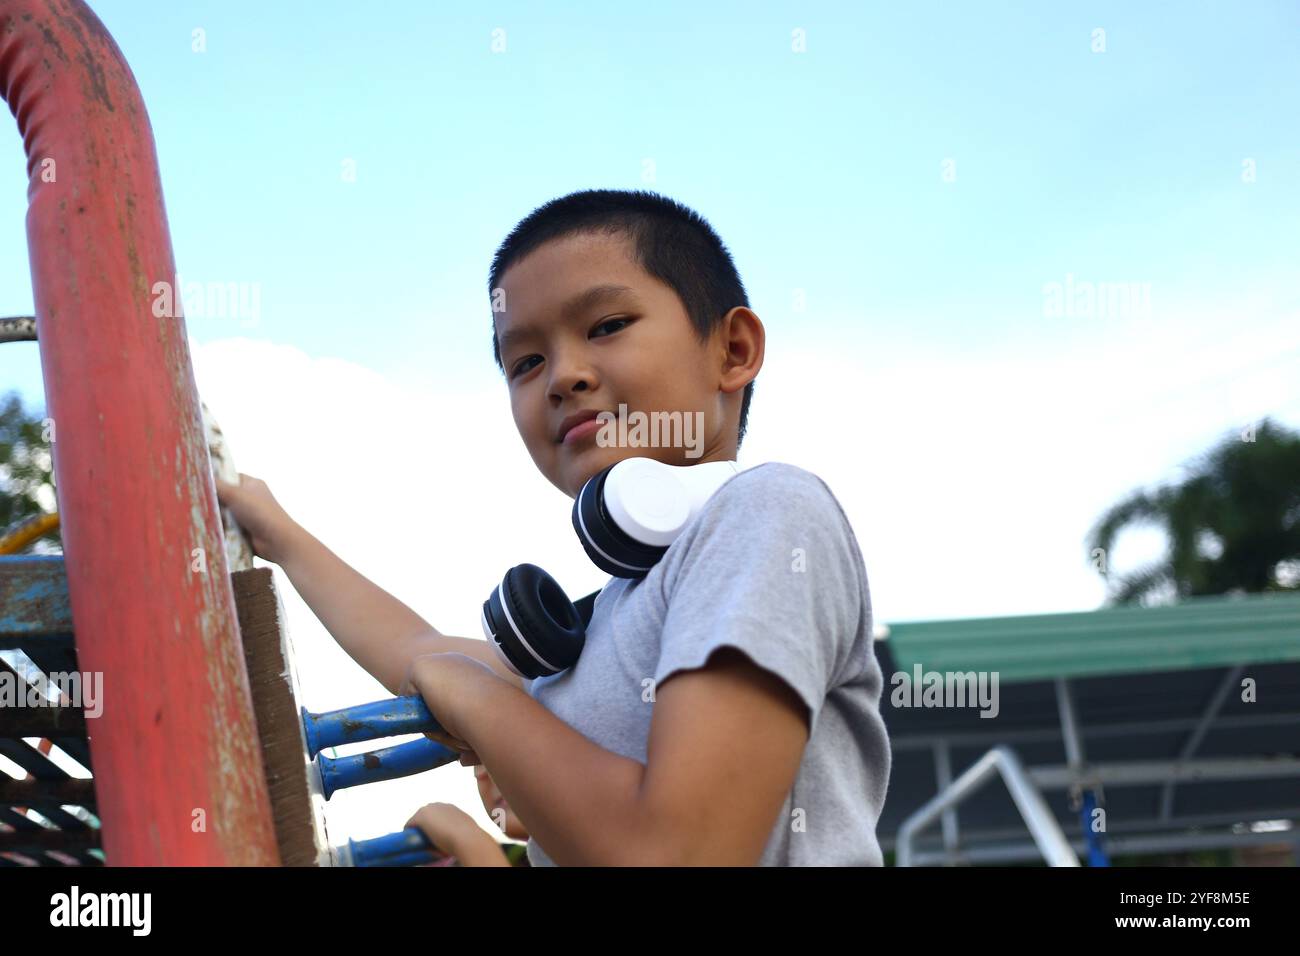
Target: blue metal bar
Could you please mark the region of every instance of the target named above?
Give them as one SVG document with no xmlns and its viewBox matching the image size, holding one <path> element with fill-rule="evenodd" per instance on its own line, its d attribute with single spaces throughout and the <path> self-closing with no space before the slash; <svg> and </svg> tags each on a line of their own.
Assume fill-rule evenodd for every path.
<svg viewBox="0 0 1300 956">
<path fill-rule="evenodd" d="M 419 828 L 409 827 L 402 831 L 362 841 L 347 841 L 353 866 L 415 865 L 421 862 L 428 862 L 433 858 L 434 847 L 425 834 Z M 395 861 L 421 857 L 404 863 Z"/>
<path fill-rule="evenodd" d="M 404 696 L 313 715 L 304 707 L 302 713 L 309 758 L 315 758 L 324 748 L 350 743 L 406 734 L 440 730 L 440 727 L 420 695 Z"/>
<path fill-rule="evenodd" d="M 327 801 L 335 791 L 349 787 L 403 777 L 438 767 L 459 759 L 459 753 L 426 738 L 376 751 L 334 758 L 323 755 L 317 757 L 322 783 L 323 796 Z"/>
<path fill-rule="evenodd" d="M 433 862 L 441 852 L 418 827 L 409 827 L 402 831 L 362 841 L 349 840 L 339 856 L 343 864 L 361 867 L 399 867 L 424 865 Z M 515 854 L 523 850 L 522 844 L 499 844 L 504 857 L 512 866 L 516 865 Z"/>
</svg>

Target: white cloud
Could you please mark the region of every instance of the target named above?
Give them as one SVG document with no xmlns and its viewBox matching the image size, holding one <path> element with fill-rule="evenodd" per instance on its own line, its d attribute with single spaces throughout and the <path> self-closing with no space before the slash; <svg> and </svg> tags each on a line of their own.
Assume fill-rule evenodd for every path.
<svg viewBox="0 0 1300 956">
<path fill-rule="evenodd" d="M 877 622 L 1092 610 L 1104 599 L 1105 587 L 1090 565 L 1083 541 L 1092 524 L 1108 507 L 1133 490 L 1178 478 L 1178 465 L 1268 413 L 1293 424 L 1300 416 L 1292 385 L 1300 347 L 1300 323 L 1291 318 L 1247 334 L 1221 322 L 1217 334 L 1189 342 L 1173 324 L 1147 323 L 1095 334 L 1068 351 L 1053 352 L 1038 342 L 960 353 L 893 344 L 881 355 L 860 347 L 843 351 L 770 341 L 765 365 L 758 380 L 743 457 L 789 461 L 821 474 L 838 497 L 855 528 L 867 567 Z M 1127 570 L 1159 554 L 1151 534 L 1135 530 L 1116 551 L 1111 569 Z"/>
</svg>

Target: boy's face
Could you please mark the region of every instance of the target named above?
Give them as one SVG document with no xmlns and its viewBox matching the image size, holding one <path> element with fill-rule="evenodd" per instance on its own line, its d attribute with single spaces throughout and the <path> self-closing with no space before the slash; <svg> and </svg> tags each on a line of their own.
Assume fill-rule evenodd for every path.
<svg viewBox="0 0 1300 956">
<path fill-rule="evenodd" d="M 620 234 L 585 233 L 548 242 L 508 268 L 500 280 L 504 309 L 493 316 L 516 425 L 536 466 L 555 486 L 574 498 L 588 479 L 616 461 L 646 456 L 674 466 L 735 459 L 739 409 L 744 385 L 756 375 L 762 358 L 762 326 L 748 309 L 734 308 L 708 341 L 702 345 L 675 290 L 646 273 L 633 258 L 629 239 Z M 558 437 L 564 419 L 583 411 L 619 413 L 621 404 L 651 420 L 655 413 L 682 412 L 679 447 L 600 445 L 593 431 L 564 443 Z M 622 286 L 627 290 L 577 304 L 574 298 L 600 286 Z M 749 360 L 737 366 L 731 341 L 737 333 L 748 342 Z M 687 444 L 686 418 L 703 425 Z M 663 428 L 660 441 L 666 444 L 675 433 Z M 733 331 L 732 317 L 743 314 Z"/>
</svg>

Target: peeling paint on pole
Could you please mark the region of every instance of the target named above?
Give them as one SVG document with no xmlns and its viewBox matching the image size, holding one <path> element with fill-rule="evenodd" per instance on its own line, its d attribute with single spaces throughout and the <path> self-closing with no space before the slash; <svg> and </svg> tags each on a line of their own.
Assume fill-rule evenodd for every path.
<svg viewBox="0 0 1300 956">
<path fill-rule="evenodd" d="M 28 156 L 28 237 L 48 411 L 61 431 L 54 455 L 67 577 L 80 665 L 104 673 L 104 711 L 89 733 L 106 857 L 114 865 L 275 865 L 279 858 L 183 318 L 154 317 L 150 295 L 154 283 L 176 276 L 149 121 L 132 74 L 104 26 L 82 0 L 0 0 L 0 87 L 18 122 Z M 56 159 L 58 175 L 48 182 L 40 176 L 44 158 Z M 193 547 L 207 555 L 205 572 L 191 571 Z M 190 821 L 202 809 L 207 826 L 196 833 Z"/>
</svg>

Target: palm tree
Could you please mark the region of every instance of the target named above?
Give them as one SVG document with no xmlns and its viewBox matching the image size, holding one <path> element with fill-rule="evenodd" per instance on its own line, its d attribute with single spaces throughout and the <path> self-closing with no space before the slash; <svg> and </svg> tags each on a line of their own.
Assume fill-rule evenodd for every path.
<svg viewBox="0 0 1300 956">
<path fill-rule="evenodd" d="M 1170 592 L 1178 599 L 1199 595 L 1290 590 L 1300 587 L 1295 579 L 1300 568 L 1300 435 L 1267 419 L 1244 434 L 1231 433 L 1191 463 L 1184 480 L 1149 491 L 1140 489 L 1108 510 L 1089 532 L 1087 546 L 1090 556 L 1100 556 L 1098 572 L 1107 577 L 1106 559 L 1122 529 L 1144 523 L 1163 527 L 1169 547 L 1161 560 L 1110 582 L 1109 604 L 1147 604 Z"/>
</svg>

